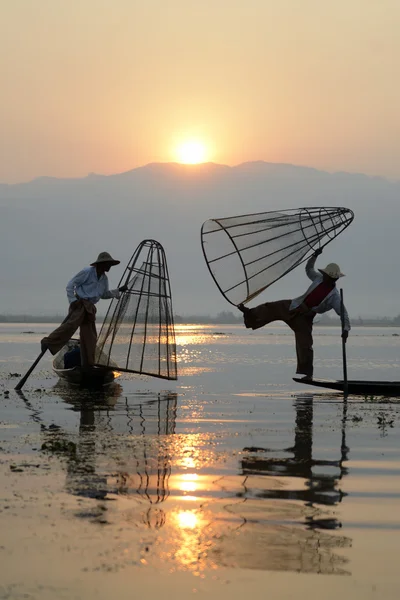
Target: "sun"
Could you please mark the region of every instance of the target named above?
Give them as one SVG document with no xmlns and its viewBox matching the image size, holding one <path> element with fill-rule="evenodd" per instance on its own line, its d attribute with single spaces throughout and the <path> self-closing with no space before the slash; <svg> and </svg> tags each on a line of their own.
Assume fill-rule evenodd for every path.
<svg viewBox="0 0 400 600">
<path fill-rule="evenodd" d="M 204 143 L 195 140 L 191 140 L 183 143 L 177 147 L 176 153 L 178 161 L 185 164 L 197 164 L 201 163 L 206 162 L 207 155 L 207 151 Z"/>
</svg>

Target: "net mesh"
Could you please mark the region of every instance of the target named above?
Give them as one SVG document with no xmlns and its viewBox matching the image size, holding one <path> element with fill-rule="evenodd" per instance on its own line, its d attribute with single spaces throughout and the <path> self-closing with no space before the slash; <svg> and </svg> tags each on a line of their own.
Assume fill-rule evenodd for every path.
<svg viewBox="0 0 400 600">
<path fill-rule="evenodd" d="M 353 222 L 354 214 L 350 209 L 342 208 L 303 208 L 208 220 L 202 225 L 201 238 L 203 252 L 212 277 L 223 295 L 230 303 L 237 306 L 241 303 L 246 303 L 308 258 L 318 248 L 323 248 Z"/>
<path fill-rule="evenodd" d="M 164 249 L 159 243 L 153 240 L 145 240 L 137 248 L 126 269 L 119 286 L 124 285 L 128 288 L 121 295 L 119 300 L 113 299 L 100 332 L 96 354 L 96 364 L 105 366 L 118 365 L 114 369 L 148 375 L 172 380 L 177 379 L 176 348 L 170 285 Z"/>
</svg>

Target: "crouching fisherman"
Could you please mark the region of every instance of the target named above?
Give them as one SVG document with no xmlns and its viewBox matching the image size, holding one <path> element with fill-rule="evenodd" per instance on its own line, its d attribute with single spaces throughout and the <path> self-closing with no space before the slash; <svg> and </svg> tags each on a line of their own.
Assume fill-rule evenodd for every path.
<svg viewBox="0 0 400 600">
<path fill-rule="evenodd" d="M 337 264 L 331 263 L 324 269 L 319 269 L 319 274 L 314 268 L 317 257 L 322 253 L 322 249 L 318 249 L 306 264 L 306 273 L 312 283 L 303 295 L 292 300 L 281 300 L 263 304 L 251 309 L 246 307 L 242 304 L 237 307 L 244 313 L 244 323 L 247 328 L 257 329 L 275 321 L 283 321 L 292 329 L 295 335 L 297 359 L 297 374 L 304 374 L 303 380 L 311 380 L 313 376 L 313 339 L 312 335 L 313 321 L 316 314 L 323 314 L 332 309 L 340 316 L 341 312 L 341 301 L 339 292 L 336 286 L 337 279 L 344 276 Z M 346 342 L 351 327 L 347 311 L 344 307 L 344 326 L 342 336 Z"/>
<path fill-rule="evenodd" d="M 96 261 L 76 274 L 69 282 L 66 288 L 69 305 L 69 311 L 66 320 L 48 336 L 41 340 L 42 351 L 49 350 L 54 356 L 71 339 L 79 327 L 80 331 L 80 350 L 81 366 L 90 367 L 94 365 L 97 339 L 96 322 L 96 304 L 101 299 L 120 298 L 120 292 L 126 291 L 126 285 L 110 291 L 107 273 L 112 266 L 118 265 L 120 261 L 114 260 L 108 252 L 101 252 Z"/>
</svg>

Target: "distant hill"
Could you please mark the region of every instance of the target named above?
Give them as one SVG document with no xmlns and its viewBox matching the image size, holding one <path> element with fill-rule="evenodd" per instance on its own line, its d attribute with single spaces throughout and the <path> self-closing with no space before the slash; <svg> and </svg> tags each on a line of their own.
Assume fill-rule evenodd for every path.
<svg viewBox="0 0 400 600">
<path fill-rule="evenodd" d="M 397 315 L 399 311 L 398 243 L 400 216 L 400 183 L 358 174 L 330 173 L 293 165 L 250 162 L 233 167 L 210 163 L 199 165 L 184 165 L 173 163 L 151 164 L 123 173 L 107 176 L 91 174 L 81 179 L 62 179 L 42 177 L 28 183 L 0 186 L 0 235 L 2 252 L 0 313 L 58 314 L 66 310 L 65 285 L 70 277 L 94 259 L 100 251 L 106 250 L 121 259 L 122 265 L 110 271 L 110 284 L 116 286 L 125 263 L 143 238 L 155 238 L 165 246 L 171 276 L 174 308 L 180 314 L 215 314 L 232 308 L 220 295 L 206 268 L 200 246 L 200 226 L 207 218 L 302 206 L 345 206 L 354 210 L 356 217 L 351 227 L 328 247 L 318 263 L 338 262 L 347 276 L 343 281 L 346 303 L 352 315 Z M 298 295 L 307 283 L 301 266 L 259 297 L 254 303 Z"/>
</svg>

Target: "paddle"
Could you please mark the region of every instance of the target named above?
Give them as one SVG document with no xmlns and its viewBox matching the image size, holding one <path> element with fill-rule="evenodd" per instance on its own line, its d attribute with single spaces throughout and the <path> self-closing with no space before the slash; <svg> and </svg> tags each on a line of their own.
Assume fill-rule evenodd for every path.
<svg viewBox="0 0 400 600">
<path fill-rule="evenodd" d="M 34 369 L 46 352 L 48 350 L 46 349 L 42 351 L 24 376 L 15 387 L 14 389 L 18 391 L 19 390 L 21 390 L 23 386 Z"/>
<path fill-rule="evenodd" d="M 18 391 L 19 390 L 21 390 L 24 385 L 32 372 L 35 368 L 41 359 L 44 355 L 48 349 L 44 349 L 40 354 L 31 366 L 27 372 L 24 376 L 15 387 L 14 389 Z M 66 322 L 68 320 L 69 316 L 68 314 L 63 321 L 62 324 Z"/>
<path fill-rule="evenodd" d="M 344 397 L 347 398 L 348 394 L 347 366 L 346 347 L 346 341 L 343 337 L 344 330 L 344 310 L 343 293 L 343 289 L 340 289 L 341 307 L 341 315 L 342 337 L 342 346 L 343 368 L 343 389 Z"/>
</svg>

